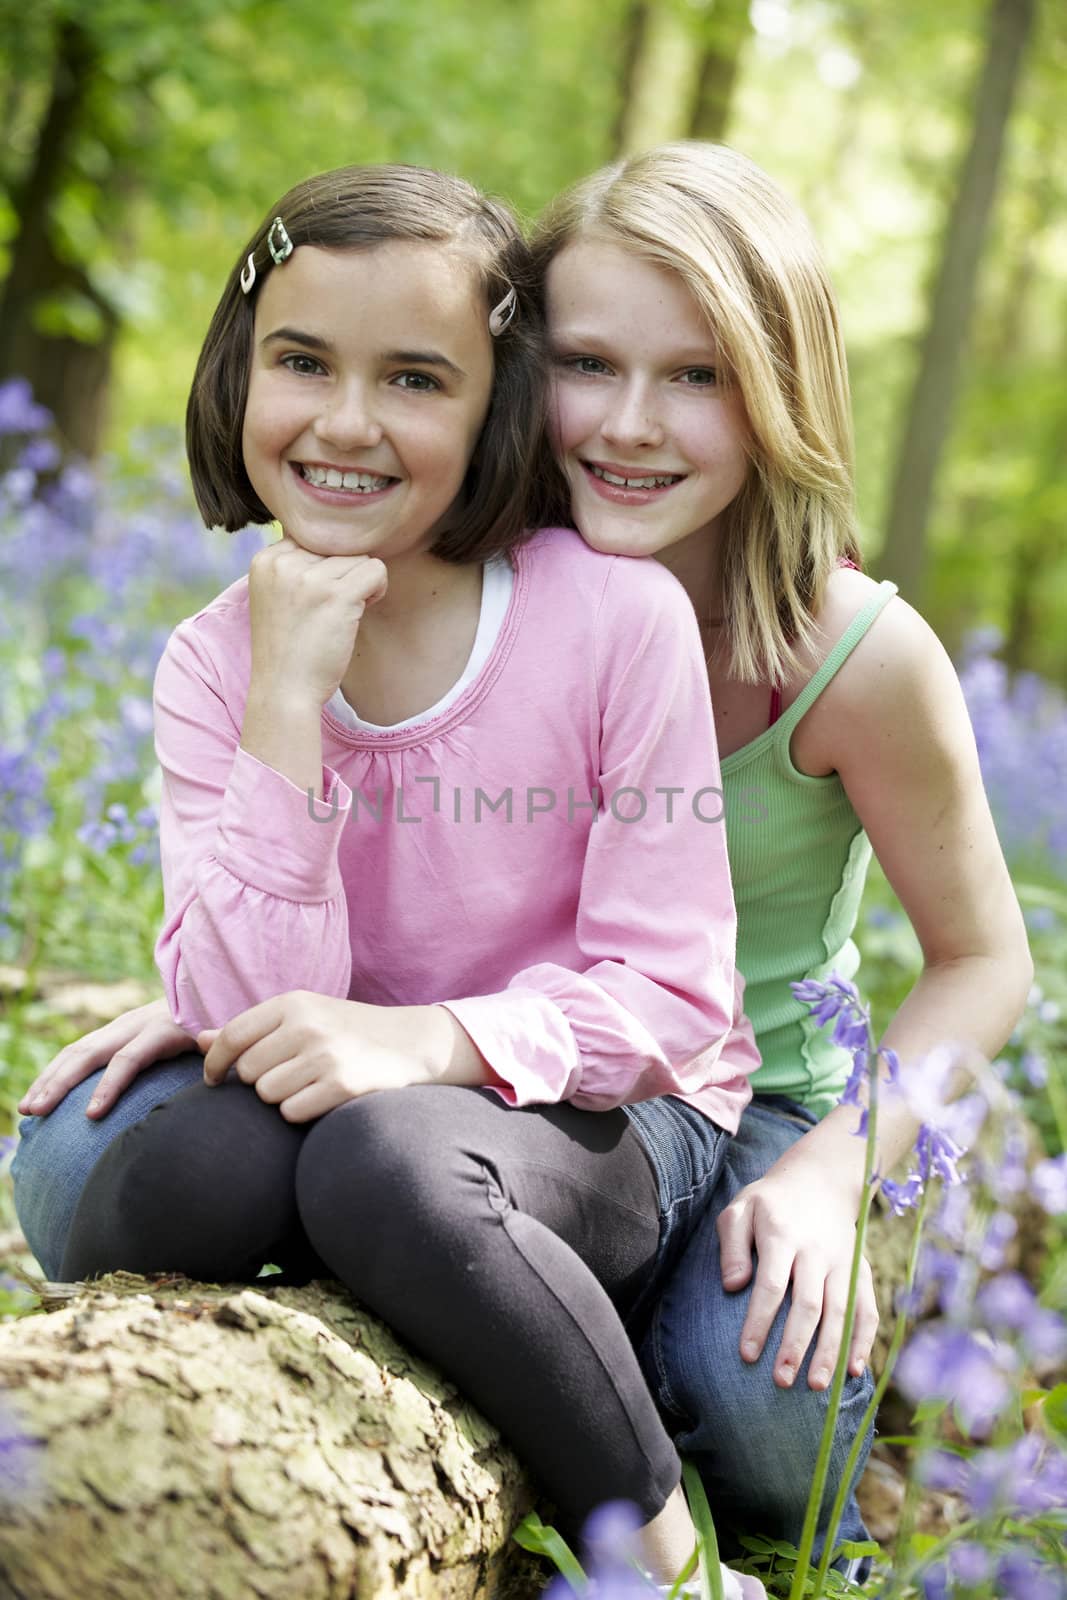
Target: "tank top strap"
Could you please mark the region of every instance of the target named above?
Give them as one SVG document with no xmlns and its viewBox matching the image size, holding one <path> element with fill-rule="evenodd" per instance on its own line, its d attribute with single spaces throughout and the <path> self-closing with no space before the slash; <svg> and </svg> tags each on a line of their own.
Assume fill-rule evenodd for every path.
<svg viewBox="0 0 1067 1600">
<path fill-rule="evenodd" d="M 809 680 L 795 700 L 774 724 L 774 729 L 787 736 L 836 674 L 890 600 L 897 592 L 897 585 L 887 579 L 879 584 L 877 592 L 857 614 L 833 647 L 822 664 Z"/>
</svg>

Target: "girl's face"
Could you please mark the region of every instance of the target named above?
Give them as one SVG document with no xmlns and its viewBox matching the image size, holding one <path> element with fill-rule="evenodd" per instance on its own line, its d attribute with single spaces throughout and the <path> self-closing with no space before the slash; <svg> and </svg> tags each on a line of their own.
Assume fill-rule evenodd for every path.
<svg viewBox="0 0 1067 1600">
<path fill-rule="evenodd" d="M 323 556 L 369 554 L 387 558 L 425 551 L 434 543 L 436 526 L 459 493 L 490 402 L 494 354 L 471 263 L 436 244 L 396 242 L 359 250 L 328 250 L 305 245 L 269 274 L 258 295 L 242 443 L 250 483 L 289 537 L 306 550 Z"/>
<path fill-rule="evenodd" d="M 748 431 L 740 395 L 719 386 L 717 345 L 701 311 L 680 277 L 611 243 L 590 239 L 570 243 L 550 264 L 547 279 L 548 322 L 553 365 L 553 440 L 570 487 L 572 515 L 585 541 L 598 551 L 635 556 L 653 555 L 694 535 L 713 535 L 718 519 L 742 488 L 748 472 Z"/>
</svg>

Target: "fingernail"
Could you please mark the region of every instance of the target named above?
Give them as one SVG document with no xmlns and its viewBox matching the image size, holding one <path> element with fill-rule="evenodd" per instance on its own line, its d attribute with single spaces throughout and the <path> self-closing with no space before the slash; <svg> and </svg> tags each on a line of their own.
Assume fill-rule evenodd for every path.
<svg viewBox="0 0 1067 1600">
<path fill-rule="evenodd" d="M 822 1388 L 828 1384 L 830 1379 L 830 1373 L 826 1368 L 821 1368 L 812 1374 L 812 1381 L 815 1386 Z"/>
<path fill-rule="evenodd" d="M 756 1358 L 759 1352 L 759 1348 L 757 1342 L 751 1340 L 743 1342 L 742 1349 L 742 1353 L 744 1357 L 751 1360 Z"/>
<path fill-rule="evenodd" d="M 87 1110 L 94 1111 L 99 1109 L 103 1103 L 101 1099 L 96 1096 L 89 1101 Z"/>
<path fill-rule="evenodd" d="M 784 1364 L 778 1370 L 778 1377 L 787 1384 L 791 1384 L 794 1376 L 794 1368 L 788 1364 Z"/>
</svg>

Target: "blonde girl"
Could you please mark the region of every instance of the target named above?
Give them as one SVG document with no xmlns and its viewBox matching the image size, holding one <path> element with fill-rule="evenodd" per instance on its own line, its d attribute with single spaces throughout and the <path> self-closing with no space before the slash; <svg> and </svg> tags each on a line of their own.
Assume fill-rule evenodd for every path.
<svg viewBox="0 0 1067 1600">
<path fill-rule="evenodd" d="M 805 219 L 777 185 L 746 157 L 726 147 L 681 142 L 600 171 L 560 197 L 541 220 L 532 245 L 546 300 L 554 392 L 554 440 L 564 479 L 564 511 L 595 550 L 656 558 L 684 583 L 701 626 L 722 764 L 728 843 L 738 916 L 738 962 L 762 1059 L 750 1105 L 727 1155 L 728 1178 L 660 1302 L 642 1352 L 646 1372 L 681 1450 L 697 1459 L 726 1535 L 748 1531 L 798 1541 L 828 1386 L 839 1346 L 864 1161 L 853 1108 L 837 1105 L 849 1064 L 791 995 L 791 982 L 857 970 L 853 931 L 873 847 L 922 945 L 923 970 L 883 1036 L 905 1061 L 950 1038 L 995 1056 L 1025 1004 L 1032 971 L 1022 920 L 982 788 L 974 740 L 957 678 L 935 635 L 890 583 L 876 584 L 857 567 L 848 376 L 835 296 Z M 850 1380 L 832 1472 L 838 1472 L 866 1401 L 865 1367 L 879 1319 L 869 1270 L 864 1271 L 849 1355 Z M 878 1169 L 886 1174 L 913 1142 L 917 1127 L 905 1107 L 888 1099 L 881 1112 Z M 854 1500 L 842 1533 L 863 1535 Z"/>
</svg>

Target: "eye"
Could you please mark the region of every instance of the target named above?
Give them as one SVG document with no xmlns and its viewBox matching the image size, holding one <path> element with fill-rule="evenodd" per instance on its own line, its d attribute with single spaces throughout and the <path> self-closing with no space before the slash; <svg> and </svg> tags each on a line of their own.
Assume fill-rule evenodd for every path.
<svg viewBox="0 0 1067 1600">
<path fill-rule="evenodd" d="M 424 372 L 411 371 L 398 374 L 392 381 L 395 386 L 415 392 L 424 393 L 433 392 L 441 388 L 439 381 L 431 375 Z"/>
<path fill-rule="evenodd" d="M 561 367 L 581 375 L 595 376 L 605 374 L 610 370 L 606 363 L 595 357 L 584 355 L 562 356 L 557 358 L 558 363 Z"/>
<path fill-rule="evenodd" d="M 708 367 L 695 367 L 686 370 L 682 375 L 683 382 L 689 386 L 700 387 L 717 387 L 719 379 L 716 369 Z"/>
<path fill-rule="evenodd" d="M 304 376 L 318 375 L 325 371 L 323 364 L 315 358 L 305 353 L 295 352 L 281 356 L 281 364 L 297 375 Z"/>
</svg>

